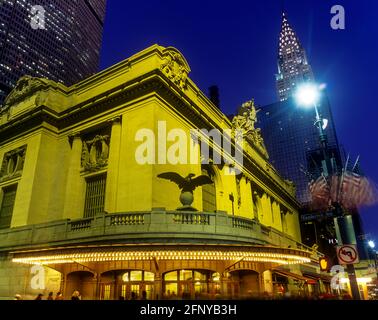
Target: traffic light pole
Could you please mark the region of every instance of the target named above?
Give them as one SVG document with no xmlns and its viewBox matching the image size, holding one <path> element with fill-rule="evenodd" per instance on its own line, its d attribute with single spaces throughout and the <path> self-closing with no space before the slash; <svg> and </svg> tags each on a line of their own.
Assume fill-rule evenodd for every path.
<svg viewBox="0 0 378 320">
<path fill-rule="evenodd" d="M 335 226 L 338 231 L 338 241 L 342 243 L 339 244 L 356 244 L 355 239 L 353 225 L 352 221 L 351 216 L 345 216 L 343 211 L 339 203 L 334 203 L 334 209 L 333 209 L 335 218 L 334 219 Z M 325 164 L 325 168 L 323 165 L 323 172 L 326 177 L 332 176 L 333 172 L 333 167 L 331 163 L 330 159 L 328 155 L 328 147 L 327 136 L 323 128 L 323 120 L 315 102 L 314 107 L 316 114 L 316 119 L 314 125 L 318 128 L 320 142 Z M 348 274 L 349 281 L 353 299 L 357 300 L 361 299 L 356 276 L 355 269 L 353 264 L 348 264 L 346 269 Z"/>
<path fill-rule="evenodd" d="M 341 214 L 341 216 L 334 217 L 334 220 L 337 230 L 338 239 L 341 240 L 341 244 L 357 244 L 354 232 L 352 217 L 351 215 L 346 216 Z M 361 298 L 357 280 L 357 276 L 355 272 L 354 264 L 346 264 L 346 271 L 348 275 L 351 290 L 353 299 L 358 300 L 362 299 Z M 338 211 L 342 210 L 339 206 L 335 209 Z"/>
</svg>

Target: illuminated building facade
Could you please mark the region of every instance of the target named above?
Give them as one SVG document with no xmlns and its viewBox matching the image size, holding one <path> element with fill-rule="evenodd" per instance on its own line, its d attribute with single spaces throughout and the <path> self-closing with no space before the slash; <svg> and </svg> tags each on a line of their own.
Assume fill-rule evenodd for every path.
<svg viewBox="0 0 378 320">
<path fill-rule="evenodd" d="M 12 89 L 20 77 L 24 75 L 47 78 L 67 85 L 71 85 L 86 77 L 97 72 L 98 68 L 106 1 L 102 0 L 82 1 L 59 1 L 41 0 L 36 2 L 28 0 L 6 0 L 0 2 L 0 106 L 5 97 Z M 37 13 L 44 14 L 44 28 L 32 28 L 32 19 Z M 42 6 L 44 11 L 37 12 L 31 11 L 34 5 Z M 35 20 L 41 23 L 42 20 Z"/>
<path fill-rule="evenodd" d="M 248 126 L 251 139 L 243 137 L 243 165 L 238 175 L 230 174 L 236 165 L 231 162 L 201 164 L 199 153 L 196 161 L 173 163 L 157 159 L 176 144 L 177 138 L 169 138 L 171 130 L 179 128 L 189 138 L 191 128 L 202 128 L 232 131 L 244 115 L 231 122 L 199 89 L 188 76 L 190 68 L 182 54 L 176 48 L 154 45 L 115 65 L 70 87 L 49 80 L 27 77 L 21 78 L 6 100 L 0 119 L 0 158 L 2 162 L 0 177 L 0 297 L 11 297 L 16 293 L 27 296 L 61 290 L 67 300 L 75 289 L 81 292 L 83 299 L 117 299 L 121 296 L 127 299 L 134 295 L 140 298 L 144 293 L 148 299 L 181 298 L 253 297 L 265 292 L 271 295 L 282 295 L 286 292 L 303 295 L 326 290 L 318 268 L 319 253 L 301 243 L 298 216 L 299 204 L 295 199 L 294 186 L 282 178 L 269 163 L 259 129 Z M 193 207 L 184 209 L 179 204 L 180 190 L 174 183 L 156 177 L 164 172 L 175 172 L 184 177 L 190 173 L 210 176 L 212 183 L 195 189 Z M 135 150 L 152 142 L 157 144 L 150 155 L 154 161 L 141 164 Z M 32 265 L 42 266 L 46 288 L 33 289 L 30 284 L 36 275 L 31 270 Z M 213 153 L 222 152 L 222 148 L 215 139 L 201 138 Z M 235 147 L 235 138 L 230 134 L 229 141 Z M 143 139 L 139 134 L 141 129 L 148 133 Z M 153 140 L 147 140 L 149 133 Z"/>
</svg>

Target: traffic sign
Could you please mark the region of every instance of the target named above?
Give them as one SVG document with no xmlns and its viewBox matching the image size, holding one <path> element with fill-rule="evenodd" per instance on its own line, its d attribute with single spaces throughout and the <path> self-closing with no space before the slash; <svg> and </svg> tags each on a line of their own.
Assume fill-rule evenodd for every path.
<svg viewBox="0 0 378 320">
<path fill-rule="evenodd" d="M 359 263 L 359 258 L 358 254 L 357 247 L 356 245 L 343 245 L 341 246 L 336 246 L 337 255 L 339 263 L 340 264 L 352 264 Z"/>
</svg>

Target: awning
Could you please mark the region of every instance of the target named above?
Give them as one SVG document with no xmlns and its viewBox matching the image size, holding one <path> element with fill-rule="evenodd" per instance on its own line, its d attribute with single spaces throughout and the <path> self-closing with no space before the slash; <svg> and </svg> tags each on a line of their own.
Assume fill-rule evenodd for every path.
<svg viewBox="0 0 378 320">
<path fill-rule="evenodd" d="M 314 279 L 297 274 L 284 270 L 272 270 L 272 272 L 288 278 L 291 278 L 296 280 L 303 281 L 310 283 L 314 283 Z"/>
<path fill-rule="evenodd" d="M 12 252 L 13 256 L 12 261 L 16 263 L 31 264 L 61 264 L 70 263 L 122 261 L 133 260 L 152 260 L 156 259 L 161 260 L 208 260 L 235 261 L 239 260 L 265 263 L 268 262 L 280 265 L 297 264 L 307 263 L 311 261 L 309 257 L 310 253 L 305 251 L 265 246 L 242 246 L 186 245 L 169 245 L 165 244 L 137 245 L 112 245 L 75 246 L 56 248 L 50 248 L 43 250 L 38 250 L 18 251 Z"/>
<path fill-rule="evenodd" d="M 308 273 L 303 273 L 303 275 L 309 278 L 311 278 L 315 280 L 322 280 L 324 282 L 331 282 L 332 277 L 324 274 Z"/>
</svg>

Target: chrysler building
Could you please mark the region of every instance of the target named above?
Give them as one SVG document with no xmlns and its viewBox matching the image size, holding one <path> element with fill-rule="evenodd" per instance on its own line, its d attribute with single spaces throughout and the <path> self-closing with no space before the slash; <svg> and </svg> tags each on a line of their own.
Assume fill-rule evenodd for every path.
<svg viewBox="0 0 378 320">
<path fill-rule="evenodd" d="M 311 67 L 308 63 L 305 51 L 301 45 L 297 36 L 288 21 L 286 14 L 283 11 L 282 16 L 282 21 L 279 39 L 278 62 L 278 73 L 276 77 L 277 94 L 280 101 L 286 100 L 293 94 L 293 90 L 298 84 L 309 81 L 313 81 L 314 79 L 313 73 Z"/>
</svg>

